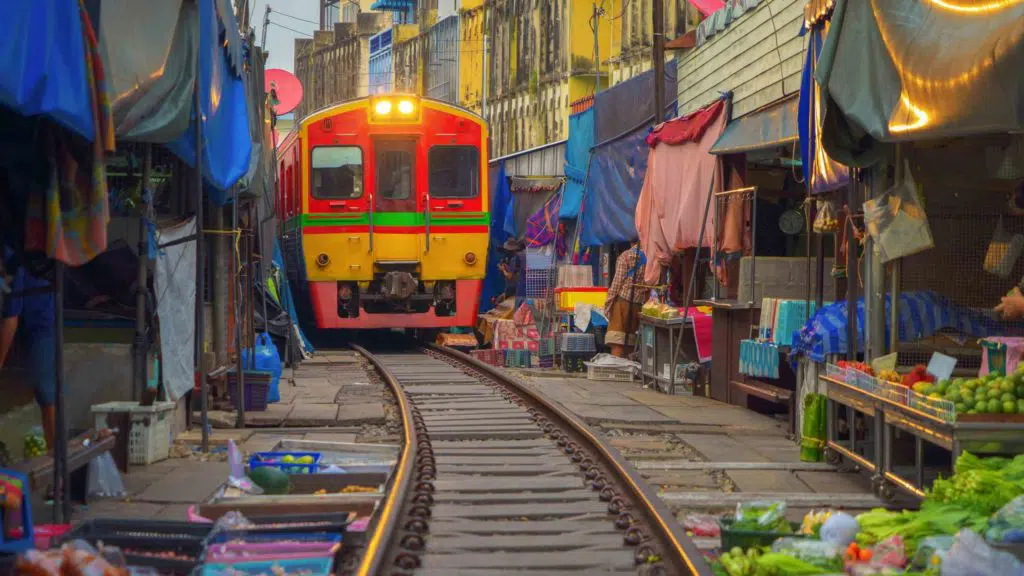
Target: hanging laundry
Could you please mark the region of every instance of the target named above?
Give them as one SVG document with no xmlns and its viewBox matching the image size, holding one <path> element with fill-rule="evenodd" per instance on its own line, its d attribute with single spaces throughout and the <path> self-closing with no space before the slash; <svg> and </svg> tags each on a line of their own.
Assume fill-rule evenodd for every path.
<svg viewBox="0 0 1024 576">
<path fill-rule="evenodd" d="M 96 136 L 91 143 L 65 130 L 50 126 L 46 128 L 47 147 L 52 151 L 49 185 L 43 193 L 30 195 L 27 214 L 25 245 L 26 250 L 43 252 L 52 258 L 72 266 L 84 264 L 106 249 L 109 212 L 105 165 L 105 154 L 114 150 L 115 144 L 105 72 L 92 24 L 80 0 L 80 11 L 85 47 L 86 70 Z"/>
</svg>

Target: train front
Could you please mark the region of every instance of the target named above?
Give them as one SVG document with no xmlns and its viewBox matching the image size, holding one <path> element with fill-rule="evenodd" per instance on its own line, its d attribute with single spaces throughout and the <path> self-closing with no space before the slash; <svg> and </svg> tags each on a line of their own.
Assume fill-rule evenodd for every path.
<svg viewBox="0 0 1024 576">
<path fill-rule="evenodd" d="M 310 300 L 317 327 L 331 329 L 438 328 L 474 325 L 486 266 L 488 223 L 486 125 L 477 115 L 448 104 L 407 95 L 380 95 L 316 113 L 303 123 L 301 139 L 309 160 L 304 175 L 306 191 L 301 236 Z"/>
</svg>

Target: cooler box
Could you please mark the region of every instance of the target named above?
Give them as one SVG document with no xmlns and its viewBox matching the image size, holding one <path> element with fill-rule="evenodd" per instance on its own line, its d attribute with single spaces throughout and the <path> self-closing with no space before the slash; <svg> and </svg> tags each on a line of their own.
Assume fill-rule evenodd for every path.
<svg viewBox="0 0 1024 576">
<path fill-rule="evenodd" d="M 559 288 L 555 290 L 556 299 L 559 310 L 570 311 L 575 310 L 576 304 L 590 304 L 599 308 L 603 308 L 607 298 L 607 288 L 603 287 L 591 287 L 587 288 Z"/>
</svg>

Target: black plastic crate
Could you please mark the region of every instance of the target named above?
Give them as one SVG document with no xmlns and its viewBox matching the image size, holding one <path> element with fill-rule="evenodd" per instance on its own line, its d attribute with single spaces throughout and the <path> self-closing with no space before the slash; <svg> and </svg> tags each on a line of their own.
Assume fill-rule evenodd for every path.
<svg viewBox="0 0 1024 576">
<path fill-rule="evenodd" d="M 62 538 L 62 543 L 81 539 L 95 546 L 101 544 L 120 548 L 129 564 L 137 566 L 150 567 L 165 573 L 188 575 L 198 563 L 204 547 L 204 543 L 210 532 L 212 525 L 175 521 L 144 520 L 134 519 L 91 519 L 80 524 Z M 187 558 L 166 558 L 158 555 L 167 551 Z"/>
<path fill-rule="evenodd" d="M 571 373 L 579 373 L 586 372 L 585 362 L 589 361 L 596 353 L 591 352 L 561 352 L 561 366 L 563 371 Z"/>
</svg>

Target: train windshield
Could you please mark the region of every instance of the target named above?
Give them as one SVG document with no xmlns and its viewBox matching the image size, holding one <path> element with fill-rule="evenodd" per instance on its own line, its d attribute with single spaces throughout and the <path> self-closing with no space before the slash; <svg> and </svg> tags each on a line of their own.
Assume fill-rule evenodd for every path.
<svg viewBox="0 0 1024 576">
<path fill-rule="evenodd" d="M 431 148 L 428 154 L 429 184 L 430 196 L 438 198 L 473 198 L 479 194 L 479 151 L 476 147 L 468 146 L 436 146 Z"/>
<path fill-rule="evenodd" d="M 321 146 L 313 149 L 311 157 L 311 184 L 313 196 L 320 199 L 348 199 L 361 197 L 363 190 L 363 163 L 362 150 L 355 146 Z"/>
<path fill-rule="evenodd" d="M 375 142 L 377 171 L 377 187 L 381 199 L 394 200 L 405 200 L 411 198 L 415 183 L 415 166 L 416 142 L 412 140 L 380 140 Z"/>
</svg>

